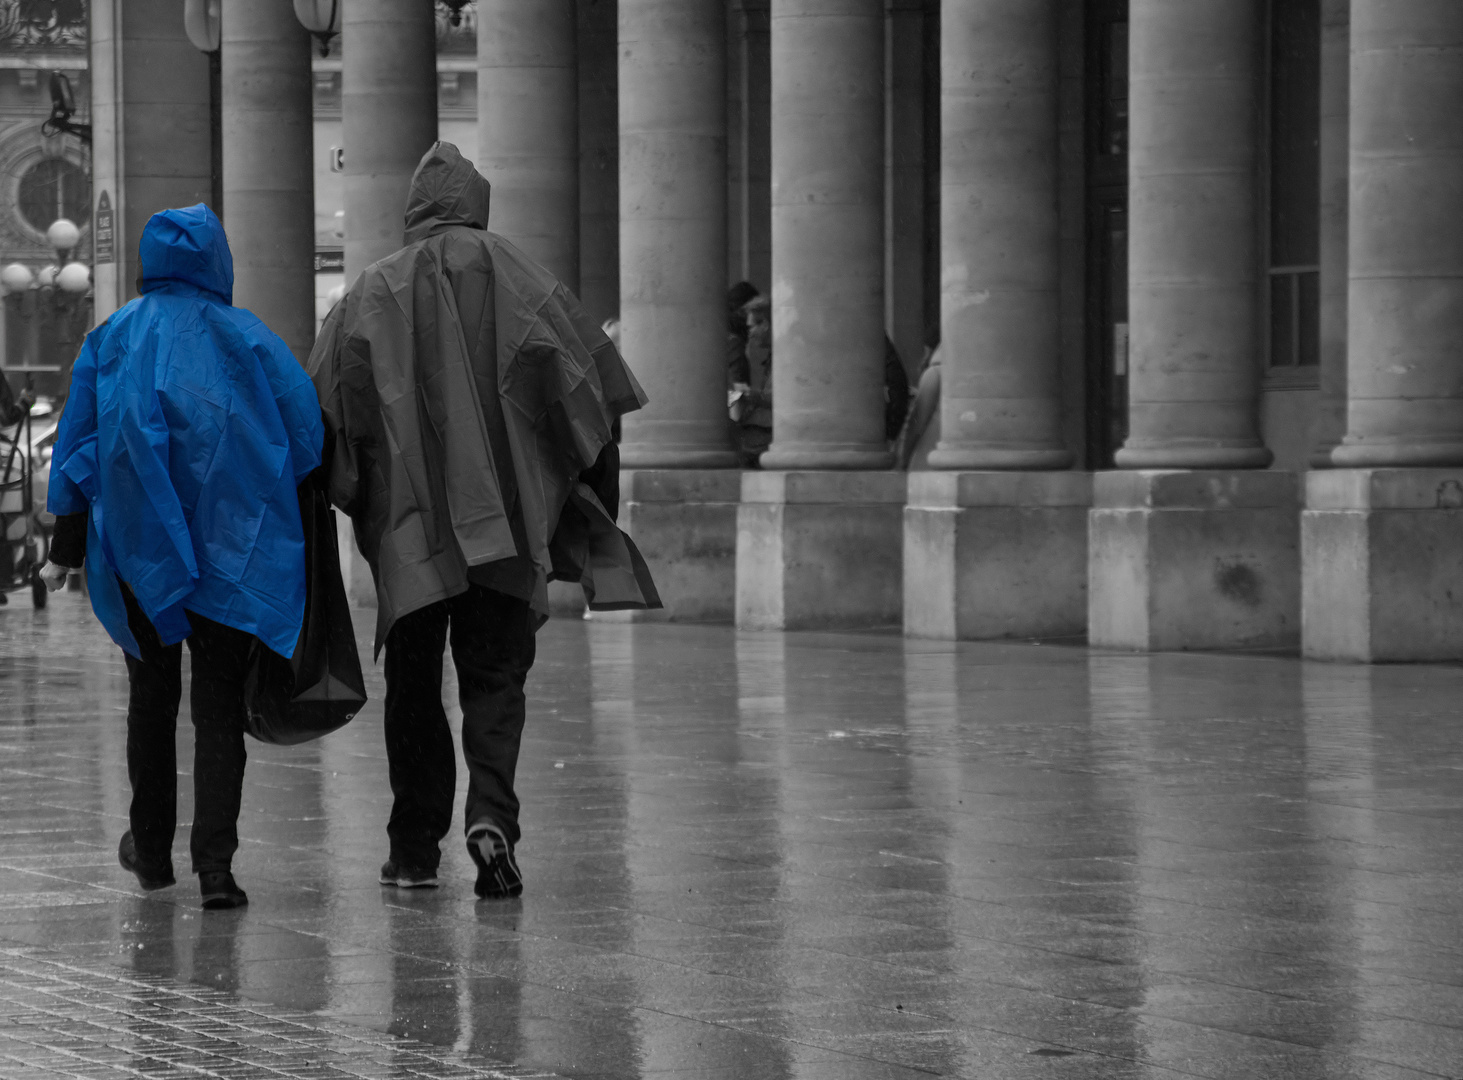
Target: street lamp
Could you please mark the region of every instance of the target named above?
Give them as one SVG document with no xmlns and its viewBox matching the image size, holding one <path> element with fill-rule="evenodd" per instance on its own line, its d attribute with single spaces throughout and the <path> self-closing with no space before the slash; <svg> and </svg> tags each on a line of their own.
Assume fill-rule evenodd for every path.
<svg viewBox="0 0 1463 1080">
<path fill-rule="evenodd" d="M 293 0 L 295 13 L 299 22 L 318 40 L 320 57 L 329 56 L 330 41 L 341 31 L 341 0 Z"/>
<path fill-rule="evenodd" d="M 221 47 L 221 0 L 184 0 L 184 21 L 185 31 L 191 44 L 200 51 L 209 54 L 216 53 Z"/>
</svg>

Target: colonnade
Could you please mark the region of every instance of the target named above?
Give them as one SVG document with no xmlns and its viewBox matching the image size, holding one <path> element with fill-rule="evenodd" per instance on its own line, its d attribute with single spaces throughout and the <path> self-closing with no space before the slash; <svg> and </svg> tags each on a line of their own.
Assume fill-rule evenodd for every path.
<svg viewBox="0 0 1463 1080">
<path fill-rule="evenodd" d="M 886 0 L 771 0 L 769 10 L 774 431 L 760 471 L 739 473 L 725 414 L 725 292 L 730 245 L 744 249 L 751 204 L 728 199 L 727 0 L 618 0 L 619 281 L 624 350 L 652 399 L 624 423 L 625 520 L 669 586 L 672 618 L 734 618 L 747 628 L 896 623 L 927 637 L 1088 634 L 1094 644 L 1146 650 L 1295 644 L 1320 657 L 1375 659 L 1462 656 L 1463 484 L 1463 136 L 1463 7 L 1454 0 L 1325 0 L 1322 91 L 1322 400 L 1312 473 L 1275 471 L 1257 424 L 1263 331 L 1260 173 L 1266 27 L 1254 0 L 1130 0 L 1129 431 L 1111 472 L 1074 472 L 1059 327 L 1068 314 L 1060 243 L 1060 29 L 1074 0 L 963 0 L 942 6 L 940 116 L 941 437 L 926 474 L 893 473 L 883 430 L 883 375 L 890 259 L 886 93 Z M 241 297 L 298 344 L 308 240 L 309 47 L 285 0 L 224 0 L 224 187 Z M 578 284 L 580 162 L 574 0 L 478 0 L 480 167 L 494 185 L 492 225 L 572 285 Z M 430 0 L 355 0 L 346 6 L 344 98 L 349 274 L 398 244 L 405 179 L 436 131 Z"/>
</svg>

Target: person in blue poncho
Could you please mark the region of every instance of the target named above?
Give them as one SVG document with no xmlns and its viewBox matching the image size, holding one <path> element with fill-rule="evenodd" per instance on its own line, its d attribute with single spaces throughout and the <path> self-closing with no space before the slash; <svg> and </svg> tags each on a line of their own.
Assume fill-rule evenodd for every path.
<svg viewBox="0 0 1463 1080">
<path fill-rule="evenodd" d="M 320 464 L 323 430 L 319 404 L 311 382 L 284 342 L 250 312 L 232 306 L 233 264 L 222 224 L 203 204 L 160 212 L 149 219 L 141 237 L 142 293 L 89 334 L 76 361 L 52 460 L 48 509 L 58 516 L 50 563 L 41 574 L 53 590 L 84 561 L 93 610 L 125 655 L 130 685 L 127 737 L 131 829 L 120 839 L 119 860 L 149 890 L 174 884 L 171 852 L 176 816 L 175 729 L 181 694 L 181 643 L 186 639 L 193 660 L 190 699 L 195 735 L 195 818 L 189 845 L 205 908 L 239 907 L 248 901 L 231 874 L 244 769 L 244 679 L 255 640 L 287 658 L 293 653 L 302 623 L 305 595 L 304 542 L 296 486 Z"/>
</svg>

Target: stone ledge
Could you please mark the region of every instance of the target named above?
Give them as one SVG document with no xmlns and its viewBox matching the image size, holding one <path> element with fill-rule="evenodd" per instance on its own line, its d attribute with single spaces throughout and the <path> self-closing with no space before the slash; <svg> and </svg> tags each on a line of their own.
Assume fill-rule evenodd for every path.
<svg viewBox="0 0 1463 1080">
<path fill-rule="evenodd" d="M 622 469 L 620 476 L 621 502 L 660 503 L 738 503 L 741 497 L 741 471 L 736 469 Z"/>
<path fill-rule="evenodd" d="M 1463 510 L 1463 469 L 1429 468 L 1386 469 L 1337 469 L 1313 470 L 1306 475 L 1305 508 L 1310 511 L 1416 510 Z"/>
<path fill-rule="evenodd" d="M 901 471 L 790 471 L 752 470 L 741 474 L 741 502 L 745 504 L 904 504 L 906 499 L 907 474 Z"/>
<path fill-rule="evenodd" d="M 1178 509 L 1211 510 L 1277 508 L 1298 508 L 1300 500 L 1298 478 L 1293 472 L 1273 470 L 1116 470 L 1093 473 L 1093 505 L 1098 508 L 1121 509 Z"/>
<path fill-rule="evenodd" d="M 1092 473 L 1076 471 L 983 471 L 915 471 L 908 474 L 908 506 L 933 509 L 979 507 L 1089 507 L 1092 501 Z"/>
</svg>

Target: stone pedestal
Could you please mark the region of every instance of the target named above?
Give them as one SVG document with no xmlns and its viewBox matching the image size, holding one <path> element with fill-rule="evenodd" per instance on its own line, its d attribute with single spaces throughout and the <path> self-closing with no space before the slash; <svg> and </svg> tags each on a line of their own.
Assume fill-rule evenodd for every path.
<svg viewBox="0 0 1463 1080">
<path fill-rule="evenodd" d="M 907 636 L 940 639 L 1044 638 L 1084 635 L 1087 621 L 1087 517 L 1091 505 L 1092 475 L 1082 472 L 925 472 L 908 474 L 908 505 L 904 511 L 904 628 Z"/>
<path fill-rule="evenodd" d="M 1197 471 L 1108 472 L 1096 474 L 1089 526 L 1089 643 L 1095 647 L 1156 651 L 1162 650 L 1290 647 L 1299 643 L 1300 627 L 1297 479 L 1293 473 L 1274 471 Z"/>
<path fill-rule="evenodd" d="M 1366 662 L 1391 661 L 1455 661 L 1463 658 L 1463 469 L 1351 469 L 1310 472 L 1306 479 L 1306 509 L 1301 516 L 1303 653 L 1312 659 Z"/>
<path fill-rule="evenodd" d="M 665 607 L 659 611 L 630 613 L 634 619 L 704 622 L 731 622 L 734 618 L 736 590 L 737 515 L 741 492 L 740 471 L 682 469 L 678 470 L 625 470 L 621 475 L 620 525 L 633 539 L 648 563 Z"/>
<path fill-rule="evenodd" d="M 906 474 L 892 471 L 753 471 L 742 474 L 740 507 L 737 512 L 736 571 L 736 623 L 739 628 L 765 630 L 844 628 L 898 625 L 902 616 L 903 506 L 906 496 Z"/>
</svg>

